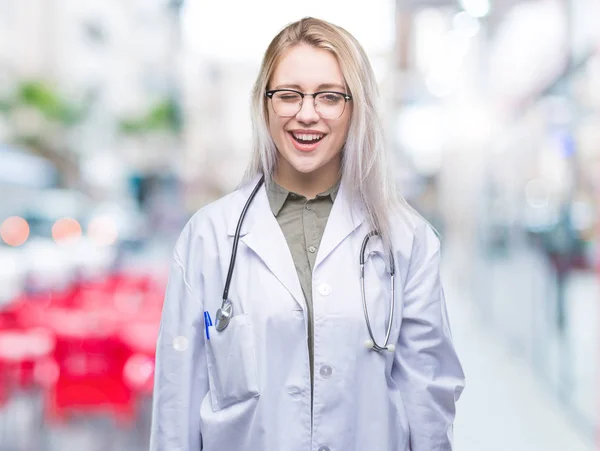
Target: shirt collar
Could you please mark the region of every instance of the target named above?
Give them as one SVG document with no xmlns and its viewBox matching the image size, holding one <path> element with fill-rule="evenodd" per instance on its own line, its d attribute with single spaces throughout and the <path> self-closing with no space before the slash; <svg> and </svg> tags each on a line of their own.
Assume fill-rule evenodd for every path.
<svg viewBox="0 0 600 451">
<path fill-rule="evenodd" d="M 273 179 L 271 179 L 267 189 L 267 195 L 271 210 L 274 216 L 277 216 L 281 210 L 290 194 L 295 194 L 302 197 L 301 195 L 291 192 L 277 184 Z M 329 196 L 334 203 L 339 190 L 341 178 L 338 178 L 337 182 L 327 190 L 317 195 L 316 197 L 325 197 Z"/>
</svg>

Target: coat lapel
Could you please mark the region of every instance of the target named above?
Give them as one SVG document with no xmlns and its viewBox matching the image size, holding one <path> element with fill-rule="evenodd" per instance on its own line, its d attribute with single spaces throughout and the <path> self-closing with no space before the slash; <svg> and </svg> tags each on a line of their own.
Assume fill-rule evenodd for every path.
<svg viewBox="0 0 600 451">
<path fill-rule="evenodd" d="M 355 203 L 351 202 L 347 185 L 342 178 L 340 185 L 339 190 L 327 222 L 315 262 L 315 270 L 319 265 L 336 247 L 349 235 L 362 224 L 365 218 L 364 211 L 362 207 Z"/>
<path fill-rule="evenodd" d="M 290 250 L 280 227 L 270 208 L 264 183 L 249 207 L 241 229 L 241 241 L 249 247 L 265 264 L 280 282 L 290 293 L 301 307 L 305 309 L 305 301 L 303 293 Z M 234 237 L 240 214 L 247 200 L 258 181 L 257 177 L 252 183 L 240 189 L 228 222 L 228 235 Z"/>
</svg>

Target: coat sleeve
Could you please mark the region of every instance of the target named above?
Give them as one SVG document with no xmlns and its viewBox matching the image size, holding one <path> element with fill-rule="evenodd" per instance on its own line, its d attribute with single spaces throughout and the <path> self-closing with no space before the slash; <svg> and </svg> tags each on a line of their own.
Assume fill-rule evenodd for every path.
<svg viewBox="0 0 600 451">
<path fill-rule="evenodd" d="M 440 242 L 429 226 L 415 234 L 403 299 L 403 317 L 392 372 L 392 376 L 402 395 L 409 422 L 411 451 L 451 451 L 453 447 L 453 425 L 455 414 L 455 405 L 465 385 L 464 374 L 452 342 L 443 289 L 440 279 Z"/>
<path fill-rule="evenodd" d="M 202 282 L 197 276 L 191 286 L 187 279 L 186 268 L 175 251 L 171 264 L 167 288 L 163 307 L 157 344 L 150 441 L 150 451 L 198 451 L 202 449 L 200 423 L 200 405 L 208 389 L 208 381 L 205 354 L 203 301 L 200 297 Z"/>
</svg>

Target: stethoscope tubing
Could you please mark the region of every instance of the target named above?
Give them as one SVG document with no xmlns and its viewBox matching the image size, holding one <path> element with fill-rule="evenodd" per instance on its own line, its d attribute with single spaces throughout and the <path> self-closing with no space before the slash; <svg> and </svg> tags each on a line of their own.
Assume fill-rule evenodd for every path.
<svg viewBox="0 0 600 451">
<path fill-rule="evenodd" d="M 371 237 L 379 234 L 375 230 L 365 236 L 362 243 L 360 255 L 360 274 L 361 296 L 365 320 L 370 338 L 370 342 L 367 340 L 367 346 L 378 352 L 386 350 L 391 350 L 388 343 L 393 323 L 393 316 L 395 304 L 395 267 L 393 254 L 390 250 L 389 260 L 390 270 L 389 269 L 391 288 L 391 298 L 389 308 L 389 315 L 385 338 L 383 345 L 379 345 L 375 338 L 371 327 L 366 299 L 364 275 L 365 255 L 366 248 Z"/>
<path fill-rule="evenodd" d="M 375 339 L 370 323 L 366 299 L 364 275 L 365 253 L 369 239 L 373 236 L 378 235 L 377 231 L 372 231 L 365 236 L 362 243 L 360 257 L 359 261 L 360 265 L 360 275 L 361 295 L 365 320 L 370 338 L 366 343 L 368 348 L 380 352 L 385 350 L 392 351 L 396 348 L 388 344 L 393 322 L 393 315 L 395 304 L 395 286 L 394 282 L 395 274 L 395 266 L 392 252 L 390 250 L 390 258 L 391 296 L 388 325 L 387 324 L 385 339 L 383 346 L 379 345 Z M 234 269 L 241 232 L 242 225 L 249 207 L 261 186 L 264 182 L 264 174 L 257 183 L 245 204 L 239 217 L 235 232 L 229 266 L 223 293 L 221 306 L 218 310 L 216 315 L 215 328 L 219 332 L 224 330 L 228 325 L 233 315 L 233 304 L 228 298 L 231 281 Z"/>
<path fill-rule="evenodd" d="M 237 254 L 237 250 L 240 237 L 242 224 L 251 203 L 264 181 L 264 174 L 260 179 L 250 195 L 240 215 L 235 232 L 232 250 L 228 272 L 223 292 L 222 299 L 224 303 L 227 300 Z"/>
</svg>

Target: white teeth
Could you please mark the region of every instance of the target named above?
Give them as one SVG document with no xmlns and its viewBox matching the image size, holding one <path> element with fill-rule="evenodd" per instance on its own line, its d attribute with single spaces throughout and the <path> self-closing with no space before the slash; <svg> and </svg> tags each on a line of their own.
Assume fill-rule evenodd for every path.
<svg viewBox="0 0 600 451">
<path fill-rule="evenodd" d="M 321 138 L 325 135 L 321 134 L 301 134 L 293 133 L 293 136 L 299 140 L 308 141 L 316 140 Z"/>
</svg>

